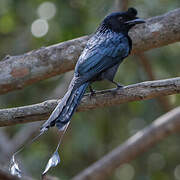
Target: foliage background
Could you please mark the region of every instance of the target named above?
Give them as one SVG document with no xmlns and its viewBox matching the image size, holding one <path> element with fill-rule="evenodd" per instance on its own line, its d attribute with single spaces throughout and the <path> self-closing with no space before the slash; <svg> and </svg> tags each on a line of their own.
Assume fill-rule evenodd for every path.
<svg viewBox="0 0 180 180">
<path fill-rule="evenodd" d="M 123 142 L 130 136 L 150 123 L 165 112 L 156 100 L 145 100 L 147 101 L 134 102 L 86 112 L 77 113 L 73 116 L 71 125 L 67 132 L 60 149 L 60 153 L 62 160 L 61 165 L 53 169 L 50 173 L 59 177 L 64 180 L 73 176 Z M 107 13 L 112 11 L 114 2 L 107 0 L 56 0 L 48 1 L 55 5 L 56 9 L 56 13 L 54 17 L 47 21 L 49 28 L 47 34 L 40 38 L 34 37 L 31 31 L 31 26 L 34 21 L 39 18 L 37 11 L 40 6 L 47 1 L 41 0 L 28 0 L 24 1 L 18 0 L 0 0 L 0 56 L 1 60 L 7 54 L 13 55 L 22 54 L 31 50 L 57 43 L 88 34 L 94 32 L 99 23 Z M 110 179 L 143 180 L 163 180 L 180 179 L 180 148 L 179 133 L 169 137 L 132 162 L 117 169 Z M 57 87 L 64 83 L 64 74 L 35 84 L 24 89 L 6 94 L 0 96 L 0 107 L 3 108 L 26 105 L 40 102 L 49 99 Z M 28 175 L 38 178 L 49 157 L 55 149 L 58 139 L 56 130 L 52 129 L 49 133 L 21 153 L 23 164 Z M 154 74 L 157 79 L 162 79 L 180 76 L 180 63 L 179 59 L 180 55 L 180 44 L 176 43 L 168 46 L 146 52 Z M 180 7 L 180 0 L 135 0 L 130 2 L 129 5 L 138 9 L 139 17 L 147 18 L 165 13 L 176 8 Z M 116 80 L 126 85 L 142 81 L 148 80 L 148 77 L 137 57 L 131 56 L 122 64 L 116 76 Z M 180 104 L 180 95 L 174 95 L 168 97 L 170 109 Z M 24 126 L 18 125 L 13 127 L 4 128 L 10 138 Z M 113 85 L 107 82 L 99 82 L 92 85 L 97 89 L 113 88 Z M 62 94 L 66 92 L 58 92 Z"/>
</svg>

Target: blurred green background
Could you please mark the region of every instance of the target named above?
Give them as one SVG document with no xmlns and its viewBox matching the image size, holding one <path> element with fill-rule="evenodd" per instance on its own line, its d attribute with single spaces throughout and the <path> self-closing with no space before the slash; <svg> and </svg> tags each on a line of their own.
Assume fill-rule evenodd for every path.
<svg viewBox="0 0 180 180">
<path fill-rule="evenodd" d="M 114 1 L 104 0 L 54 0 L 50 1 L 38 0 L 0 0 L 0 60 L 6 55 L 18 55 L 41 47 L 50 45 L 88 34 L 94 32 L 96 28 L 106 14 L 112 11 L 114 6 Z M 60 165 L 48 172 L 64 180 L 69 179 L 85 168 L 122 143 L 128 138 L 160 116 L 168 110 L 180 105 L 180 95 L 174 95 L 167 98 L 167 104 L 166 108 L 156 99 L 130 103 L 84 112 L 74 114 L 71 125 L 66 134 L 60 149 L 60 153 L 62 161 Z M 117 169 L 109 178 L 113 180 L 119 179 L 128 180 L 170 180 L 175 179 L 180 180 L 180 137 L 178 133 L 167 138 L 132 162 Z M 3 108 L 27 105 L 44 101 L 48 99 L 57 98 L 61 97 L 64 93 L 72 74 L 68 73 L 48 79 L 27 87 L 21 90 L 0 96 L 0 107 Z M 28 175 L 38 179 L 49 157 L 53 152 L 58 142 L 57 131 L 53 128 L 48 134 L 43 137 L 21 153 L 21 160 L 23 163 L 25 171 Z M 146 57 L 155 79 L 162 79 L 180 76 L 180 43 L 176 43 L 171 45 L 146 52 Z M 149 80 L 149 77 L 141 62 L 137 56 L 132 56 L 127 58 L 120 67 L 115 79 L 125 85 Z M 180 7 L 180 0 L 135 0 L 129 2 L 129 7 L 133 7 L 137 8 L 140 17 L 146 18 L 162 14 L 174 9 Z M 24 127 L 23 125 L 19 125 L 11 127 L 2 128 L 8 135 L 10 139 Z M 105 89 L 115 87 L 107 82 L 99 82 L 92 85 L 96 89 Z M 0 159 L 4 155 L 0 150 Z M 1 162 L 2 166 L 9 163 Z"/>
</svg>

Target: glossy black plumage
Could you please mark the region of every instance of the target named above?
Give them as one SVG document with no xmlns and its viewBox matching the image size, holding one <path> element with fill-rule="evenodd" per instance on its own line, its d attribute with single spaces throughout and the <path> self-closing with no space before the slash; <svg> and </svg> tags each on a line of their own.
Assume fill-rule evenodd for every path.
<svg viewBox="0 0 180 180">
<path fill-rule="evenodd" d="M 137 12 L 134 8 L 130 8 L 125 12 L 119 12 L 113 13 L 107 16 L 100 25 L 95 33 L 92 35 L 78 60 L 75 69 L 74 76 L 70 84 L 67 92 L 61 101 L 53 112 L 50 117 L 43 125 L 41 131 L 43 131 L 52 126 L 56 125 L 61 131 L 69 121 L 73 113 L 76 109 L 80 101 L 84 94 L 86 89 L 93 81 L 106 79 L 113 82 L 114 77 L 119 65 L 129 54 L 131 50 L 132 44 L 131 40 L 128 34 L 129 29 L 136 24 L 143 23 L 144 21 L 136 17 Z"/>
</svg>

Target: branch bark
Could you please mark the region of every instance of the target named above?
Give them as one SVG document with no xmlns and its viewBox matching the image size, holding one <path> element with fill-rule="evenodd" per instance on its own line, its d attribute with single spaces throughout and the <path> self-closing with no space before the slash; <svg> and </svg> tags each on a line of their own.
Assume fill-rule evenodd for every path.
<svg viewBox="0 0 180 180">
<path fill-rule="evenodd" d="M 149 148 L 156 144 L 167 136 L 180 130 L 180 107 L 177 108 L 165 114 L 156 120 L 150 125 L 137 133 L 133 136 L 129 138 L 126 142 L 119 146 L 111 152 L 103 157 L 103 158 L 93 164 L 73 178 L 71 179 L 74 180 L 84 180 L 88 179 L 89 180 L 93 179 L 94 180 L 103 179 L 107 178 L 107 175 L 110 175 L 117 167 L 134 159 L 143 152 L 149 150 Z"/>
<path fill-rule="evenodd" d="M 164 80 L 150 81 L 140 83 L 132 85 L 130 85 L 120 89 L 115 89 L 105 90 L 97 92 L 94 96 L 90 98 L 88 94 L 84 96 L 78 109 L 78 111 L 83 111 L 100 107 L 110 106 L 119 104 L 127 102 L 143 100 L 163 96 L 180 93 L 180 77 L 176 78 L 168 79 Z M 21 107 L 5 109 L 0 110 L 0 126 L 5 126 L 14 125 L 20 123 L 25 123 L 34 121 L 38 121 L 47 119 L 50 114 L 57 105 L 58 100 L 50 100 L 37 104 Z"/>
<path fill-rule="evenodd" d="M 26 86 L 39 81 L 65 72 L 73 69 L 80 54 L 90 36 L 85 36 L 80 38 L 79 38 L 57 44 L 48 47 L 44 47 L 18 56 L 6 56 L 0 63 L 0 95 L 14 90 L 20 89 Z M 132 53 L 138 53 L 166 45 L 176 42 L 180 41 L 180 9 L 177 9 L 163 15 L 147 19 L 146 23 L 133 28 L 131 32 L 129 33 L 133 41 L 133 49 Z"/>
</svg>

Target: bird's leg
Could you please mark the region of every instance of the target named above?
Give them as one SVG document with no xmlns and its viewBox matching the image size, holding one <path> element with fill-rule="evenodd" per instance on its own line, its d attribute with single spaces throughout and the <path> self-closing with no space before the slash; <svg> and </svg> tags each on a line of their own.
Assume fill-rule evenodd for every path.
<svg viewBox="0 0 180 180">
<path fill-rule="evenodd" d="M 125 86 L 121 84 L 112 80 L 109 82 L 111 82 L 117 86 L 117 89 L 124 87 Z"/>
<path fill-rule="evenodd" d="M 93 89 L 91 85 L 89 85 L 90 95 L 91 98 L 95 93 L 95 90 Z"/>
</svg>

